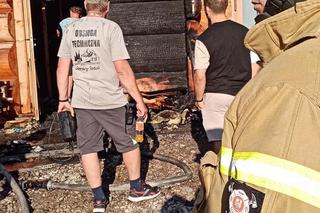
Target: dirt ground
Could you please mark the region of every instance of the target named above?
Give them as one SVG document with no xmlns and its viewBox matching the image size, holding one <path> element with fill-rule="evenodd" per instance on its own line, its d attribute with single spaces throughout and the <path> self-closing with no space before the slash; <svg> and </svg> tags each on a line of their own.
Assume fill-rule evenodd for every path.
<svg viewBox="0 0 320 213">
<path fill-rule="evenodd" d="M 190 212 L 195 194 L 199 187 L 198 171 L 199 159 L 200 155 L 197 142 L 199 138 L 198 124 L 189 120 L 185 125 L 180 125 L 177 127 L 156 129 L 153 133 L 153 137 L 147 137 L 147 141 L 142 147 L 152 148 L 155 153 L 173 157 L 183 162 L 190 167 L 193 173 L 192 179 L 187 181 L 163 187 L 160 196 L 152 200 L 133 203 L 127 200 L 128 191 L 115 192 L 111 192 L 110 197 L 110 202 L 107 208 L 107 212 L 113 213 L 124 212 L 159 212 L 178 213 Z M 92 200 L 91 193 L 85 191 L 53 190 L 49 191 L 45 189 L 28 189 L 26 192 L 32 211 L 36 213 L 51 212 L 61 213 L 64 212 L 92 212 Z M 49 179 L 58 182 L 72 184 L 78 183 L 82 184 L 86 183 L 85 177 L 77 156 L 73 160 L 63 164 L 57 164 L 53 162 L 46 167 L 37 167 L 33 169 L 23 169 L 18 172 L 13 174 L 20 180 L 31 180 L 36 181 Z M 174 165 L 154 159 L 152 160 L 144 158 L 142 165 L 143 174 L 146 174 L 146 181 L 157 181 L 168 177 L 172 177 L 183 174 L 182 170 Z M 6 185 L 4 180 L 0 178 L 0 212 L 6 213 L 13 212 L 20 212 L 20 206 L 14 193 L 10 192 L 10 188 Z M 105 165 L 111 164 L 116 167 L 114 174 L 114 184 L 123 184 L 128 182 L 126 172 L 120 155 L 111 155 L 106 157 L 107 161 L 101 160 L 101 166 L 104 168 L 109 168 Z M 112 170 L 104 169 L 103 176 L 104 179 L 110 179 Z"/>
</svg>

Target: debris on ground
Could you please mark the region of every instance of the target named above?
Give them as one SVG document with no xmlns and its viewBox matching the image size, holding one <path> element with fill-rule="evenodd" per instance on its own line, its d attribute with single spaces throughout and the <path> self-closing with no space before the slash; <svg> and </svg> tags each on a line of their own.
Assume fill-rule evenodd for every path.
<svg viewBox="0 0 320 213">
<path fill-rule="evenodd" d="M 14 120 L 5 121 L 4 128 L 0 130 L 0 135 L 3 136 L 0 140 L 0 144 L 7 138 L 12 138 L 16 137 L 20 138 L 23 136 L 27 136 L 31 134 L 39 129 L 39 122 L 33 119 L 27 117 L 19 118 L 19 117 Z"/>
<path fill-rule="evenodd" d="M 199 181 L 197 175 L 197 170 L 198 164 L 195 160 L 197 153 L 197 147 L 190 134 L 190 130 L 186 128 L 178 133 L 173 133 L 159 134 L 158 138 L 160 145 L 156 153 L 162 153 L 176 158 L 186 163 L 192 170 L 194 174 L 192 180 L 175 185 L 163 188 L 160 196 L 154 200 L 148 201 L 144 201 L 138 204 L 127 201 L 127 192 L 111 192 L 111 201 L 108 207 L 108 212 L 177 212 L 181 212 L 176 209 L 188 209 L 191 204 L 199 185 Z M 30 199 L 35 213 L 46 212 L 90 212 L 92 207 L 91 204 L 91 194 L 87 192 L 81 192 L 58 190 L 49 191 L 41 189 L 42 190 L 28 190 L 27 193 Z M 86 183 L 84 174 L 81 166 L 78 161 L 77 163 L 68 164 L 50 168 L 36 169 L 19 173 L 19 180 L 41 180 L 50 179 L 61 182 L 68 183 Z M 152 181 L 167 177 L 178 175 L 182 170 L 170 164 L 152 160 L 148 162 L 144 162 L 144 165 L 148 165 L 147 173 L 146 177 L 147 181 Z M 0 201 L 0 204 L 3 208 L 4 212 L 18 212 L 19 205 L 16 200 L 14 194 L 9 194 L 6 198 Z M 114 184 L 118 184 L 127 183 L 127 173 L 122 163 L 116 167 Z M 105 177 L 110 175 L 107 171 Z M 11 205 L 12 201 L 16 205 Z M 113 162 L 117 165 L 119 162 Z"/>
<path fill-rule="evenodd" d="M 193 176 L 191 180 L 162 188 L 161 195 L 155 199 L 138 203 L 133 203 L 127 200 L 128 191 L 111 192 L 110 199 L 110 203 L 106 211 L 111 213 L 126 212 L 146 212 L 159 212 L 163 213 L 190 212 L 195 196 L 200 184 L 198 177 L 198 169 L 199 151 L 197 142 L 194 138 L 194 134 L 193 126 L 190 122 L 191 116 L 188 110 L 178 112 L 171 110 L 153 115 L 164 120 L 158 128 L 152 128 L 154 132 L 146 137 L 146 141 L 141 145 L 141 149 L 145 149 L 150 150 L 156 153 L 173 157 L 183 162 L 189 166 L 193 172 Z M 66 161 L 56 161 L 52 158 L 41 159 L 42 164 L 35 160 L 30 162 L 33 168 L 28 167 L 16 168 L 15 177 L 18 181 L 28 180 L 32 181 L 51 180 L 63 183 L 72 184 L 86 184 L 86 180 L 78 156 L 76 155 Z M 51 212 L 91 212 L 92 208 L 91 192 L 81 191 L 55 190 L 50 191 L 43 189 L 27 189 L 26 194 L 34 213 Z M 53 149 L 60 146 L 58 142 L 61 144 L 61 138 L 58 134 L 58 125 L 53 125 L 51 139 L 51 143 L 48 145 L 48 131 L 55 116 L 52 115 L 45 123 L 40 125 L 38 133 L 42 135 L 33 134 L 25 135 L 21 138 L 9 139 L 0 145 L 15 148 L 26 148 L 30 152 L 34 153 L 43 152 L 47 149 Z M 142 158 L 142 175 L 145 176 L 147 182 L 184 174 L 181 169 L 171 164 L 156 160 Z M 114 154 L 101 161 L 101 165 L 104 169 L 102 173 L 103 178 L 115 184 L 124 184 L 128 182 L 127 177 L 127 172 L 123 163 L 121 155 Z M 5 182 L 2 176 L 0 176 L 0 213 L 5 212 L 19 212 L 20 207 L 17 199 Z M 185 125 L 180 125 L 184 119 Z M 175 126 L 176 128 L 166 128 L 170 126 Z M 110 164 L 115 169 L 110 169 Z M 47 131 L 43 132 L 44 126 Z M 68 145 L 60 145 L 63 147 Z"/>
</svg>

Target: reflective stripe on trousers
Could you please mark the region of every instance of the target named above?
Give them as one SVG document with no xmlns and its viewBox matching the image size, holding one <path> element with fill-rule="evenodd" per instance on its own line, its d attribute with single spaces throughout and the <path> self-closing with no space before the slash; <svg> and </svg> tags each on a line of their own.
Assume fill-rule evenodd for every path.
<svg viewBox="0 0 320 213">
<path fill-rule="evenodd" d="M 233 150 L 222 146 L 221 151 L 220 170 L 222 174 L 232 177 L 238 180 L 271 190 L 290 196 L 314 206 L 320 208 L 320 172 L 298 164 L 282 159 L 261 153 L 253 152 L 233 152 Z"/>
</svg>

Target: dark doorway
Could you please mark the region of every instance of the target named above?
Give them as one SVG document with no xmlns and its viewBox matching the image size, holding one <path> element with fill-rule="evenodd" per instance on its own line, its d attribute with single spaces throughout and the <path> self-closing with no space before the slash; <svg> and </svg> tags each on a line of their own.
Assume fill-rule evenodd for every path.
<svg viewBox="0 0 320 213">
<path fill-rule="evenodd" d="M 83 7 L 83 0 L 30 0 L 31 6 L 32 22 L 34 46 L 35 62 L 36 70 L 38 81 L 38 94 L 41 116 L 42 117 L 56 110 L 57 105 L 58 93 L 56 82 L 56 72 L 58 57 L 57 59 L 57 54 L 60 42 L 60 40 L 56 35 L 56 30 L 58 25 L 61 20 L 69 16 L 69 6 L 78 6 Z"/>
</svg>

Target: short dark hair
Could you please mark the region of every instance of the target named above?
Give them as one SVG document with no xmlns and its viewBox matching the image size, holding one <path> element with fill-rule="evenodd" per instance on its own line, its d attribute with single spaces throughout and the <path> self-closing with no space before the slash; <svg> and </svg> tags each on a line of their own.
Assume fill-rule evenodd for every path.
<svg viewBox="0 0 320 213">
<path fill-rule="evenodd" d="M 76 6 L 72 6 L 69 8 L 69 12 L 70 11 L 74 13 L 78 13 L 76 14 L 82 15 L 83 13 L 83 9 L 80 7 Z"/>
<path fill-rule="evenodd" d="M 205 6 L 209 7 L 212 11 L 212 12 L 217 13 L 224 13 L 226 10 L 228 6 L 228 0 L 205 0 L 204 2 Z"/>
</svg>

